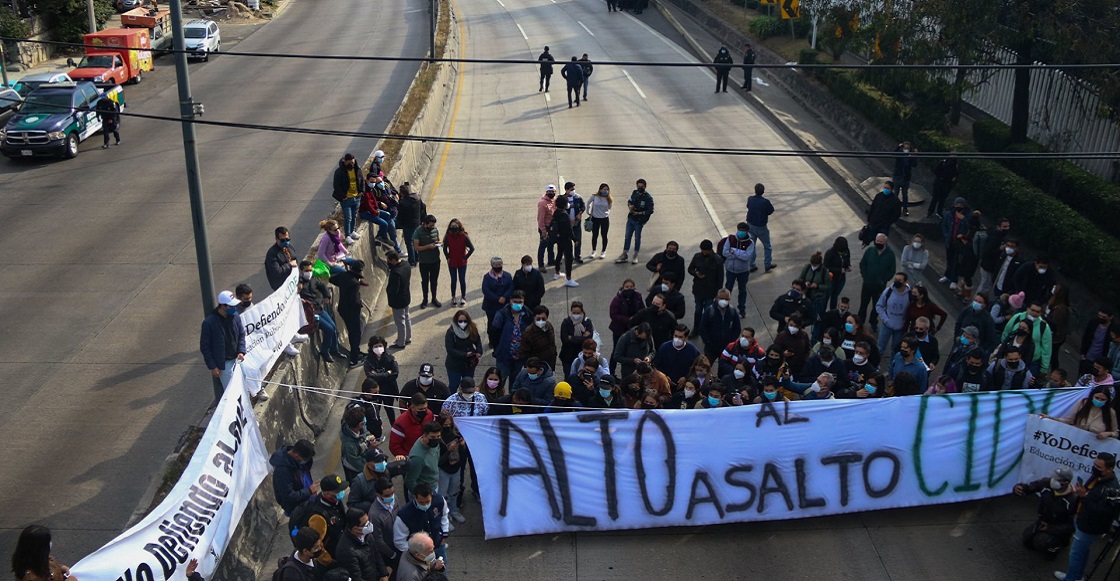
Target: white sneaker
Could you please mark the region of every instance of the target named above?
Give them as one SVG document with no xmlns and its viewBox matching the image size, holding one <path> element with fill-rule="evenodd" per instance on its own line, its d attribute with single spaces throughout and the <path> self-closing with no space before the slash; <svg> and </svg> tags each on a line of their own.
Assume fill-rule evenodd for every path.
<svg viewBox="0 0 1120 581">
<path fill-rule="evenodd" d="M 296 333 L 291 340 L 291 344 L 299 344 L 304 343 L 309 341 L 309 336 L 301 333 Z"/>
<path fill-rule="evenodd" d="M 259 403 L 264 402 L 269 400 L 269 396 L 262 390 L 254 397 L 256 402 Z"/>
<path fill-rule="evenodd" d="M 288 355 L 293 357 L 299 354 L 299 350 L 293 345 L 290 344 L 285 347 L 284 352 Z"/>
<path fill-rule="evenodd" d="M 569 287 L 578 287 L 579 285 L 580 284 L 573 279 L 568 279 L 564 284 L 564 286 Z"/>
<path fill-rule="evenodd" d="M 454 512 L 450 514 L 450 518 L 457 523 L 462 523 L 466 522 L 465 517 L 459 512 Z"/>
<path fill-rule="evenodd" d="M 939 280 L 940 283 L 944 284 L 949 282 L 949 280 L 948 278 L 943 276 Z"/>
<path fill-rule="evenodd" d="M 558 280 L 565 277 L 564 276 L 564 275 L 560 273 L 555 273 L 557 274 L 554 274 L 553 280 Z"/>
<path fill-rule="evenodd" d="M 956 282 L 952 282 L 949 286 L 950 290 L 955 290 L 959 287 L 958 286 Z"/>
<path fill-rule="evenodd" d="M 599 258 L 601 259 L 605 259 L 606 257 L 606 253 L 605 249 L 600 253 Z"/>
<path fill-rule="evenodd" d="M 1066 581 L 1067 577 L 1066 573 L 1061 571 L 1055 571 L 1053 576 L 1060 581 Z M 1083 578 L 1077 581 L 1085 581 L 1085 577 L 1081 577 Z"/>
<path fill-rule="evenodd" d="M 344 240 L 344 244 L 347 245 L 351 245 L 356 241 L 351 236 L 347 236 Z"/>
<path fill-rule="evenodd" d="M 631 264 L 638 264 L 638 256 L 637 252 L 635 252 L 631 260 Z"/>
<path fill-rule="evenodd" d="M 358 240 L 361 238 L 361 234 L 357 231 L 355 231 L 350 234 L 347 236 L 354 240 Z"/>
</svg>

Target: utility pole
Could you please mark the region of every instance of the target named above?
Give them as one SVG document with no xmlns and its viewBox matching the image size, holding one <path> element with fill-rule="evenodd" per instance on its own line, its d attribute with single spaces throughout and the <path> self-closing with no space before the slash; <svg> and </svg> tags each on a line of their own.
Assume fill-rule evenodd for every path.
<svg viewBox="0 0 1120 581">
<path fill-rule="evenodd" d="M 93 0 L 86 0 L 87 8 L 87 12 L 89 24 L 89 29 L 90 33 L 97 33 L 97 27 L 95 17 Z"/>
<path fill-rule="evenodd" d="M 4 45 L 3 41 L 0 41 L 0 75 L 2 78 L 3 86 L 5 87 L 9 86 L 9 82 L 6 65 L 6 57 L 5 52 Z"/>
<path fill-rule="evenodd" d="M 434 61 L 436 57 L 436 37 L 438 17 L 438 4 L 439 0 L 429 0 L 430 24 L 430 49 L 429 58 Z"/>
</svg>

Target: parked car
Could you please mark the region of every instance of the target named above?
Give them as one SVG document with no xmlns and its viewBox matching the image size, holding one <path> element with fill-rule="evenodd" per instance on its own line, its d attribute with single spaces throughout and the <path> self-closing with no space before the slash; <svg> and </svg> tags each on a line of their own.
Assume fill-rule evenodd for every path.
<svg viewBox="0 0 1120 581">
<path fill-rule="evenodd" d="M 47 73 L 35 73 L 23 76 L 12 87 L 19 93 L 20 97 L 25 97 L 41 85 L 51 83 L 68 82 L 72 81 L 71 77 L 66 73 L 62 72 L 51 72 Z"/>
<path fill-rule="evenodd" d="M 210 53 L 219 51 L 221 44 L 220 32 L 217 23 L 208 19 L 196 19 L 184 24 L 184 42 L 186 50 L 192 51 L 189 56 L 207 61 Z"/>
<path fill-rule="evenodd" d="M 14 89 L 8 88 L 0 88 L 0 128 L 10 119 L 19 108 L 22 103 L 22 99 L 18 92 Z"/>
<path fill-rule="evenodd" d="M 13 159 L 43 156 L 57 156 L 72 158 L 78 155 L 80 143 L 102 129 L 102 123 L 96 111 L 96 103 L 104 94 L 124 108 L 123 92 L 120 86 L 116 85 L 103 89 L 88 81 L 50 84 L 40 86 L 25 99 L 19 110 L 0 130 L 0 154 Z"/>
</svg>

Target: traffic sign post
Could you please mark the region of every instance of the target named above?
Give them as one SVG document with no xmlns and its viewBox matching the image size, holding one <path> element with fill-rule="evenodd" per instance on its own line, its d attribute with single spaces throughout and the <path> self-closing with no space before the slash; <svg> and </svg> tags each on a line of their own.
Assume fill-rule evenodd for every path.
<svg viewBox="0 0 1120 581">
<path fill-rule="evenodd" d="M 800 18 L 799 7 L 799 0 L 781 0 L 780 5 L 780 17 L 783 19 L 796 19 Z"/>
</svg>

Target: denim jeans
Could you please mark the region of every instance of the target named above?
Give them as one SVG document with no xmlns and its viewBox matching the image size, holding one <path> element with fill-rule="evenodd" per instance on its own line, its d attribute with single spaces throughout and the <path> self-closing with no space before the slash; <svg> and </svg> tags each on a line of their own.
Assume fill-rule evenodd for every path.
<svg viewBox="0 0 1120 581">
<path fill-rule="evenodd" d="M 555 261 L 555 253 L 554 246 L 548 237 L 546 236 L 539 240 L 537 255 L 537 266 L 542 270 L 547 269 L 547 266 Z M 548 263 L 544 261 L 546 248 L 547 250 Z"/>
<path fill-rule="evenodd" d="M 400 249 L 396 239 L 396 225 L 391 213 L 383 210 L 376 215 L 369 212 L 360 212 L 359 216 L 363 219 L 375 224 L 379 227 L 376 236 L 391 242 L 399 253 Z"/>
<path fill-rule="evenodd" d="M 449 514 L 454 514 L 459 512 L 458 503 L 458 498 L 460 493 L 461 475 L 461 471 L 457 468 L 454 473 L 449 473 L 440 468 L 439 471 L 439 489 L 443 492 Z"/>
<path fill-rule="evenodd" d="M 340 204 L 343 213 L 344 221 L 344 233 L 348 236 L 353 232 L 356 226 L 358 212 L 360 205 L 360 196 L 343 200 Z"/>
<path fill-rule="evenodd" d="M 773 265 L 772 256 L 772 248 L 768 226 L 763 226 L 749 225 L 749 233 L 756 243 L 761 242 L 765 250 L 764 261 L 764 267 L 768 269 Z M 756 260 L 758 254 L 756 246 L 755 253 L 751 258 L 750 268 L 755 268 Z"/>
<path fill-rule="evenodd" d="M 405 242 L 408 254 L 408 261 L 411 266 L 416 266 L 418 259 L 414 246 L 413 239 L 413 234 L 415 233 L 416 227 L 410 227 L 406 226 L 401 228 L 403 237 Z"/>
<path fill-rule="evenodd" d="M 456 297 L 456 282 L 460 288 L 459 296 L 464 299 L 465 299 L 466 272 L 467 266 L 466 265 L 459 267 L 449 267 L 451 296 Z"/>
<path fill-rule="evenodd" d="M 633 236 L 633 245 L 635 254 L 640 251 L 642 231 L 644 224 L 632 218 L 627 217 L 624 242 L 624 252 L 629 252 L 631 245 L 631 239 Z"/>
<path fill-rule="evenodd" d="M 469 379 L 473 381 L 474 377 L 474 371 L 459 371 L 449 367 L 445 367 L 448 379 L 448 386 L 454 386 L 458 390 L 459 385 L 463 379 Z"/>
<path fill-rule="evenodd" d="M 726 270 L 725 277 L 726 281 L 725 285 L 728 291 L 733 291 L 737 281 L 739 285 L 738 302 L 738 308 L 740 312 L 745 312 L 746 308 L 747 290 L 747 285 L 749 280 L 750 272 L 746 271 L 739 273 L 733 273 Z"/>
<path fill-rule="evenodd" d="M 337 326 L 329 312 L 325 310 L 318 314 L 319 328 L 322 334 L 321 354 L 339 353 L 339 346 Z"/>
<path fill-rule="evenodd" d="M 521 371 L 524 361 L 520 360 L 497 360 L 495 364 L 501 374 L 503 384 L 507 386 L 511 386 L 513 381 Z"/>
<path fill-rule="evenodd" d="M 1075 524 L 1075 530 L 1070 547 L 1069 558 L 1066 573 L 1066 579 L 1072 581 L 1079 581 L 1084 575 L 1085 569 L 1090 556 L 1092 545 L 1103 535 L 1086 533 L 1078 529 Z"/>
<path fill-rule="evenodd" d="M 900 340 L 904 337 L 905 325 L 900 330 L 891 329 L 884 321 L 880 326 L 878 337 L 878 348 L 884 359 L 889 360 L 892 352 L 898 349 Z M 888 345 L 892 351 L 887 351 Z"/>
</svg>

